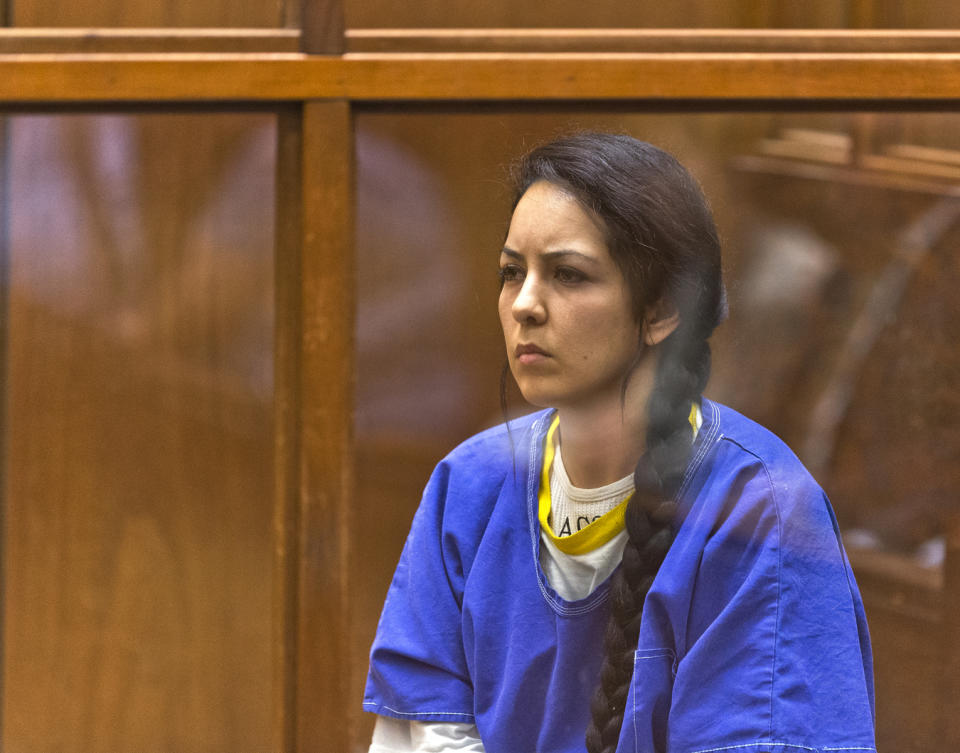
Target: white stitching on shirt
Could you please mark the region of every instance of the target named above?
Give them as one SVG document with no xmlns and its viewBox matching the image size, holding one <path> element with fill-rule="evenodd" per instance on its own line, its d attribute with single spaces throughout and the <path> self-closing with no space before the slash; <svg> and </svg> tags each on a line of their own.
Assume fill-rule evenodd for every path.
<svg viewBox="0 0 960 753">
<path fill-rule="evenodd" d="M 751 743 L 697 750 L 691 753 L 713 753 L 717 751 L 724 751 L 748 748 L 760 746 L 769 747 L 781 747 L 812 751 L 867 751 L 876 753 L 876 749 L 872 747 L 832 747 L 814 748 L 792 744 L 761 741 Z"/>
<path fill-rule="evenodd" d="M 635 744 L 634 753 L 639 753 L 640 749 L 639 746 L 637 718 L 637 693 L 633 692 L 633 715 L 631 721 L 634 731 L 634 736 Z M 637 658 L 635 653 L 634 660 L 634 676 L 636 676 L 637 662 Z"/>
<path fill-rule="evenodd" d="M 395 714 L 403 716 L 438 715 L 464 717 L 471 720 L 475 718 L 473 714 L 457 712 L 417 711 L 419 712 L 402 712 L 385 705 L 374 702 L 364 702 L 362 706 L 367 707 L 381 708 Z"/>
<path fill-rule="evenodd" d="M 718 747 L 693 751 L 693 753 L 713 753 L 716 751 L 722 751 L 749 748 L 758 746 L 773 747 L 785 747 L 817 752 L 816 748 L 785 743 L 779 743 L 762 741 L 758 741 L 752 743 Z"/>
</svg>

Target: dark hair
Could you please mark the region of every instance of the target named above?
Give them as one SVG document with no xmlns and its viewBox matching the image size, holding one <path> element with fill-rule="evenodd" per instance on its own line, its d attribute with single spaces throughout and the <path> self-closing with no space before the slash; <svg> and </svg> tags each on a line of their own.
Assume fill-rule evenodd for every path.
<svg viewBox="0 0 960 753">
<path fill-rule="evenodd" d="M 609 251 L 631 287 L 634 317 L 641 323 L 647 307 L 665 298 L 678 310 L 679 326 L 657 346 L 660 352 L 654 384 L 647 406 L 646 449 L 635 470 L 635 493 L 626 511 L 627 544 L 611 585 L 611 614 L 604 636 L 604 657 L 598 686 L 591 704 L 591 722 L 585 735 L 588 753 L 614 752 L 622 725 L 645 597 L 672 541 L 677 517 L 676 496 L 689 460 L 692 439 L 688 419 L 692 402 L 698 399 L 708 380 L 710 368 L 709 336 L 725 314 L 719 242 L 712 215 L 698 184 L 676 159 L 664 151 L 626 135 L 579 133 L 536 147 L 513 168 L 514 208 L 530 185 L 544 180 L 567 191 L 603 223 Z"/>
</svg>

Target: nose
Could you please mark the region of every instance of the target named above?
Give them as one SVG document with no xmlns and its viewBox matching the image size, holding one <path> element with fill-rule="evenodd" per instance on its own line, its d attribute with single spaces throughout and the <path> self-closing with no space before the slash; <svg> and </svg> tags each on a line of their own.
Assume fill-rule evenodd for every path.
<svg viewBox="0 0 960 753">
<path fill-rule="evenodd" d="M 512 304 L 512 313 L 515 320 L 522 324 L 542 324 L 546 318 L 546 310 L 539 284 L 535 275 L 529 273 L 525 278 L 521 287 Z"/>
</svg>

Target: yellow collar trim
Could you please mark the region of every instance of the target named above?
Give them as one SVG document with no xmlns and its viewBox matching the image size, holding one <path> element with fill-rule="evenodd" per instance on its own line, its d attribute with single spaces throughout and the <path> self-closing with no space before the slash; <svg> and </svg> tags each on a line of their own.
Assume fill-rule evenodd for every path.
<svg viewBox="0 0 960 753">
<path fill-rule="evenodd" d="M 550 472 L 555 454 L 555 435 L 559 425 L 558 413 L 553 419 L 546 435 L 544 446 L 544 459 L 541 475 L 538 497 L 538 517 L 542 531 L 561 552 L 571 555 L 583 554 L 598 548 L 611 540 L 625 528 L 625 510 L 633 492 L 613 509 L 575 533 L 562 537 L 556 536 L 549 523 L 549 518 L 552 507 L 550 484 Z M 702 421 L 699 403 L 693 402 L 688 419 L 695 438 Z"/>
</svg>

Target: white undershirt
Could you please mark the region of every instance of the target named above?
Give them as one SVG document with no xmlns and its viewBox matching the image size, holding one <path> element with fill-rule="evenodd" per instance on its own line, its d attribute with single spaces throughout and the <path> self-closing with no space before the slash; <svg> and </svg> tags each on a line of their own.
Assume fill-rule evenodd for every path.
<svg viewBox="0 0 960 753">
<path fill-rule="evenodd" d="M 549 585 L 566 601 L 575 601 L 585 598 L 607 579 L 620 562 L 627 538 L 625 528 L 603 545 L 582 554 L 568 554 L 561 551 L 546 532 L 541 530 L 540 564 Z M 585 524 L 617 507 L 634 489 L 633 474 L 601 487 L 590 489 L 574 487 L 570 481 L 562 461 L 561 449 L 558 444 L 551 470 L 551 527 L 556 535 L 563 536 L 557 529 L 575 533 Z"/>
</svg>

